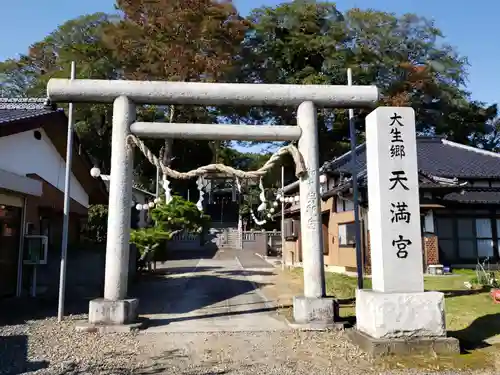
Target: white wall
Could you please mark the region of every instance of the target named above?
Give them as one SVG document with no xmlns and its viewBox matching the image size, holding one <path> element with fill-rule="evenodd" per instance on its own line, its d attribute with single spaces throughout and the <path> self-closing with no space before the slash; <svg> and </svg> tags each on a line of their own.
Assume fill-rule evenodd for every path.
<svg viewBox="0 0 500 375">
<path fill-rule="evenodd" d="M 0 138 L 0 169 L 21 175 L 36 174 L 64 193 L 65 167 L 66 163 L 60 155 L 48 136 L 42 129 L 38 129 L 42 135 L 42 140 L 35 139 L 33 130 L 12 135 Z M 89 198 L 82 186 L 73 174 L 71 176 L 71 197 L 85 207 L 89 207 Z M 66 131 L 64 128 L 60 131 Z"/>
</svg>

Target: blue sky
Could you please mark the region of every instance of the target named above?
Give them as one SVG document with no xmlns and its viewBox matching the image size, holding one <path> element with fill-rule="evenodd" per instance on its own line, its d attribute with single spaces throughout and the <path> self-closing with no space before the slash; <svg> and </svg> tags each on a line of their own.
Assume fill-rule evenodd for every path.
<svg viewBox="0 0 500 375">
<path fill-rule="evenodd" d="M 493 104 L 500 101 L 500 76 L 495 75 L 500 52 L 495 52 L 498 44 L 497 31 L 498 14 L 500 14 L 500 2 L 492 0 L 477 0 L 472 7 L 466 9 L 464 0 L 461 7 L 457 1 L 446 0 L 339 0 L 335 2 L 341 11 L 356 7 L 364 9 L 370 8 L 399 14 L 414 13 L 433 19 L 446 36 L 446 41 L 457 48 L 461 54 L 468 57 L 470 63 L 468 89 L 472 94 L 473 99 Z M 28 47 L 45 36 L 67 20 L 85 14 L 114 11 L 114 0 L 86 0 L 82 1 L 72 0 L 17 0 L 2 9 L 0 25 L 0 33 L 3 37 L 0 46 L 0 61 L 27 52 Z M 284 2 L 279 0 L 263 0 L 259 1 L 241 0 L 233 0 L 242 15 L 246 15 L 253 8 L 263 5 L 272 6 Z M 244 149 L 248 151 L 257 152 L 261 149 L 260 145 Z"/>
<path fill-rule="evenodd" d="M 490 103 L 499 101 L 500 76 L 495 75 L 500 54 L 496 51 L 498 44 L 497 27 L 500 2 L 492 0 L 477 0 L 472 7 L 465 8 L 467 2 L 463 1 L 462 7 L 459 2 L 447 0 L 340 0 L 335 3 L 342 11 L 352 7 L 371 8 L 398 13 L 415 13 L 434 19 L 445 34 L 449 43 L 457 47 L 462 54 L 468 57 L 470 63 L 468 88 L 475 99 Z M 114 11 L 114 0 L 86 0 L 82 1 L 70 0 L 18 0 L 9 2 L 9 6 L 3 8 L 1 14 L 0 33 L 3 37 L 0 46 L 0 61 L 26 51 L 30 44 L 39 40 L 65 21 L 83 14 L 100 11 L 109 12 Z M 234 0 L 241 14 L 246 15 L 252 8 L 261 5 L 275 5 L 283 2 L 276 0 L 260 0 L 263 2 L 246 0 Z"/>
</svg>

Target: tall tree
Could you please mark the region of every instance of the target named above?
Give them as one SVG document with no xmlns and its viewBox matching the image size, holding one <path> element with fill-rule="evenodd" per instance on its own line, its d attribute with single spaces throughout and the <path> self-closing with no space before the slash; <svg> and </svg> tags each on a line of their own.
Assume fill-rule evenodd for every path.
<svg viewBox="0 0 500 375">
<path fill-rule="evenodd" d="M 346 68 L 352 68 L 355 84 L 379 86 L 382 94 L 381 105 L 410 105 L 416 109 L 418 131 L 422 133 L 443 133 L 462 141 L 474 133 L 485 133 L 484 124 L 491 118 L 487 116 L 495 111 L 481 103 L 471 103 L 467 92 L 463 90 L 466 79 L 467 60 L 450 46 L 444 43 L 441 31 L 430 21 L 412 14 L 399 17 L 393 14 L 371 10 L 352 9 L 343 14 L 338 11 L 334 4 L 300 0 L 281 4 L 275 7 L 265 7 L 254 10 L 249 17 L 254 28 L 244 41 L 242 65 L 237 80 L 241 82 L 282 83 L 346 84 Z M 328 159 L 346 151 L 349 141 L 348 122 L 344 110 L 319 110 L 320 150 L 323 158 Z M 249 122 L 293 123 L 296 114 L 294 108 L 255 108 L 249 112 L 238 113 L 239 119 Z M 365 116 L 370 110 L 357 110 L 357 127 L 359 137 L 363 137 Z"/>
<path fill-rule="evenodd" d="M 116 69 L 117 65 L 116 60 L 112 59 L 111 53 L 102 42 L 102 30 L 107 25 L 117 21 L 117 16 L 113 16 L 102 13 L 96 13 L 79 17 L 66 22 L 40 41 L 31 45 L 27 54 L 23 54 L 19 59 L 11 59 L 0 63 L 0 72 L 2 76 L 2 84 L 12 89 L 12 94 L 22 94 L 32 96 L 41 96 L 45 95 L 47 81 L 53 77 L 65 78 L 69 77 L 71 61 L 76 61 L 78 65 L 78 78 L 92 78 L 111 79 L 120 77 L 120 72 Z M 25 77 L 22 82 L 17 78 L 21 76 Z"/>
<path fill-rule="evenodd" d="M 123 21 L 108 26 L 106 31 L 107 43 L 113 51 L 115 57 L 122 62 L 121 67 L 126 78 L 137 79 L 181 81 L 223 81 L 227 73 L 231 70 L 247 28 L 247 22 L 239 16 L 235 8 L 230 1 L 199 0 L 158 0 L 154 1 L 142 0 L 118 0 L 117 5 L 124 15 Z M 210 110 L 205 108 L 192 109 L 179 106 L 169 106 L 167 112 L 169 121 L 184 122 L 195 114 L 198 118 L 198 122 L 213 122 L 214 117 Z M 165 141 L 164 164 L 169 165 L 172 157 L 172 141 Z"/>
<path fill-rule="evenodd" d="M 66 22 L 40 41 L 30 47 L 28 53 L 15 60 L 9 60 L 0 64 L 0 71 L 2 75 L 2 85 L 8 87 L 8 96 L 45 96 L 47 83 L 50 78 L 68 78 L 70 74 L 71 61 L 75 61 L 77 66 L 77 78 L 114 79 L 120 76 L 116 61 L 112 59 L 112 54 L 102 42 L 102 35 L 103 27 L 116 21 L 116 17 L 101 13 L 89 14 Z M 75 107 L 76 129 L 84 148 L 99 164 L 105 173 L 109 171 L 111 128 L 111 109 L 110 105 L 80 104 Z M 18 77 L 25 77 L 21 81 Z"/>
<path fill-rule="evenodd" d="M 129 68 L 124 66 L 110 44 L 104 31 L 120 23 L 121 17 L 97 13 L 69 20 L 40 41 L 32 45 L 26 55 L 22 55 L 19 59 L 11 60 L 0 63 L 0 80 L 4 96 L 45 96 L 47 82 L 52 77 L 69 78 L 71 61 L 76 61 L 77 78 L 110 79 L 128 78 L 124 72 Z M 83 148 L 91 155 L 103 173 L 110 173 L 110 167 L 112 106 L 100 104 L 82 104 L 75 105 L 76 130 L 81 139 Z M 177 155 L 185 156 L 181 168 L 189 169 L 194 166 L 198 166 L 199 161 L 210 159 L 210 150 L 206 147 L 187 141 L 176 144 Z M 154 189 L 154 177 L 157 171 L 141 156 L 136 158 L 135 178 L 137 183 L 150 190 Z M 138 118 L 145 121 L 167 122 L 169 118 L 168 107 L 150 106 L 138 107 Z M 183 120 L 195 122 L 207 114 L 207 110 L 202 107 L 186 113 Z M 147 140 L 148 146 L 157 153 L 163 142 L 152 140 Z"/>
<path fill-rule="evenodd" d="M 456 141 L 478 145 L 490 149 L 498 149 L 497 107 L 473 101 L 465 89 L 467 61 L 453 48 L 445 44 L 440 30 L 430 21 L 412 14 L 402 16 L 371 10 L 352 9 L 342 15 L 333 4 L 299 0 L 254 10 L 246 21 L 241 18 L 231 3 L 212 0 L 119 0 L 117 4 L 122 14 L 118 16 L 98 13 L 70 20 L 30 48 L 28 54 L 0 63 L 0 84 L 2 96 L 44 96 L 47 82 L 51 77 L 69 77 L 70 61 L 77 61 L 77 77 L 109 79 L 121 78 L 190 81 L 232 81 L 236 82 L 346 84 L 346 67 L 353 68 L 355 84 L 376 84 L 382 91 L 381 104 L 410 105 L 416 110 L 418 131 L 427 134 L 444 134 Z M 111 125 L 111 109 L 109 105 L 79 104 L 76 108 L 77 129 L 84 147 L 97 160 L 105 173 L 109 172 Z M 232 154 L 228 142 L 211 143 L 212 151 L 207 142 L 179 141 L 174 143 L 148 140 L 148 146 L 155 152 L 166 145 L 165 162 L 180 170 L 191 169 L 209 161 L 211 152 L 217 161 L 242 165 L 241 158 Z M 320 148 L 324 160 L 346 151 L 349 142 L 348 125 L 345 110 L 319 110 Z M 212 123 L 220 119 L 221 108 L 176 106 L 144 106 L 139 109 L 138 117 L 147 121 Z M 224 108 L 223 116 L 235 122 L 289 124 L 295 122 L 295 108 Z M 141 158 L 137 158 L 136 173 L 145 188 L 153 188 L 155 168 Z M 357 132 L 363 138 L 365 110 L 358 110 Z"/>
<path fill-rule="evenodd" d="M 367 10 L 353 9 L 346 13 L 346 23 L 350 32 L 350 38 L 354 43 L 353 54 L 355 66 L 360 67 L 354 71 L 366 70 L 373 81 L 382 90 L 383 96 L 381 101 L 383 105 L 412 106 L 417 112 L 417 130 L 424 134 L 443 134 L 456 141 L 464 143 L 470 142 L 474 135 L 484 134 L 487 130 L 485 125 L 496 113 L 496 107 L 489 107 L 484 104 L 472 101 L 469 94 L 464 88 L 466 83 L 468 62 L 466 58 L 460 55 L 457 50 L 445 42 L 443 34 L 434 22 L 414 14 L 406 14 L 400 17 L 382 12 Z"/>
<path fill-rule="evenodd" d="M 247 22 L 239 16 L 235 8 L 230 1 L 197 0 L 154 0 L 118 0 L 117 5 L 124 15 L 123 20 L 108 27 L 106 32 L 107 40 L 113 48 L 113 52 L 120 60 L 126 77 L 137 79 L 166 79 L 178 81 L 208 81 L 223 80 L 226 72 L 232 68 L 234 57 L 238 52 L 240 43 L 244 36 L 247 28 Z"/>
</svg>

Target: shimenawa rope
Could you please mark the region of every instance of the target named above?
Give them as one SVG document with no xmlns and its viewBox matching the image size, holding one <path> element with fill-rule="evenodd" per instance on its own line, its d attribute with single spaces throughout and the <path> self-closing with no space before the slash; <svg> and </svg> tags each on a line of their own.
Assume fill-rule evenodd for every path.
<svg viewBox="0 0 500 375">
<path fill-rule="evenodd" d="M 283 147 L 274 153 L 271 157 L 262 167 L 255 171 L 242 171 L 223 164 L 211 164 L 186 172 L 179 172 L 164 165 L 149 149 L 139 138 L 134 135 L 128 135 L 127 140 L 127 144 L 132 147 L 137 146 L 148 160 L 154 165 L 162 170 L 165 175 L 174 179 L 189 179 L 215 172 L 219 172 L 227 175 L 231 175 L 242 179 L 259 178 L 263 176 L 276 165 L 278 165 L 281 157 L 288 153 L 292 156 L 296 167 L 295 173 L 298 178 L 307 172 L 301 155 L 297 148 L 291 144 Z"/>
</svg>

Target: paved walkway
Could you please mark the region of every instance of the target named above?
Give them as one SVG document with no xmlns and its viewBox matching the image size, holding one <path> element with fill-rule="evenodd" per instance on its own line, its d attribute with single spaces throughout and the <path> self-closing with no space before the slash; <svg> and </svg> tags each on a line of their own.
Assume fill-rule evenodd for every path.
<svg viewBox="0 0 500 375">
<path fill-rule="evenodd" d="M 239 250 L 221 250 L 210 259 L 196 257 L 192 259 L 174 260 L 157 265 L 157 274 L 142 282 L 139 293 L 141 316 L 147 317 L 150 321 L 149 328 L 144 332 L 232 332 L 285 330 L 289 328 L 284 320 L 277 315 L 274 304 L 266 299 L 260 290 L 274 277 L 273 269 L 269 264 L 250 252 Z"/>
</svg>

